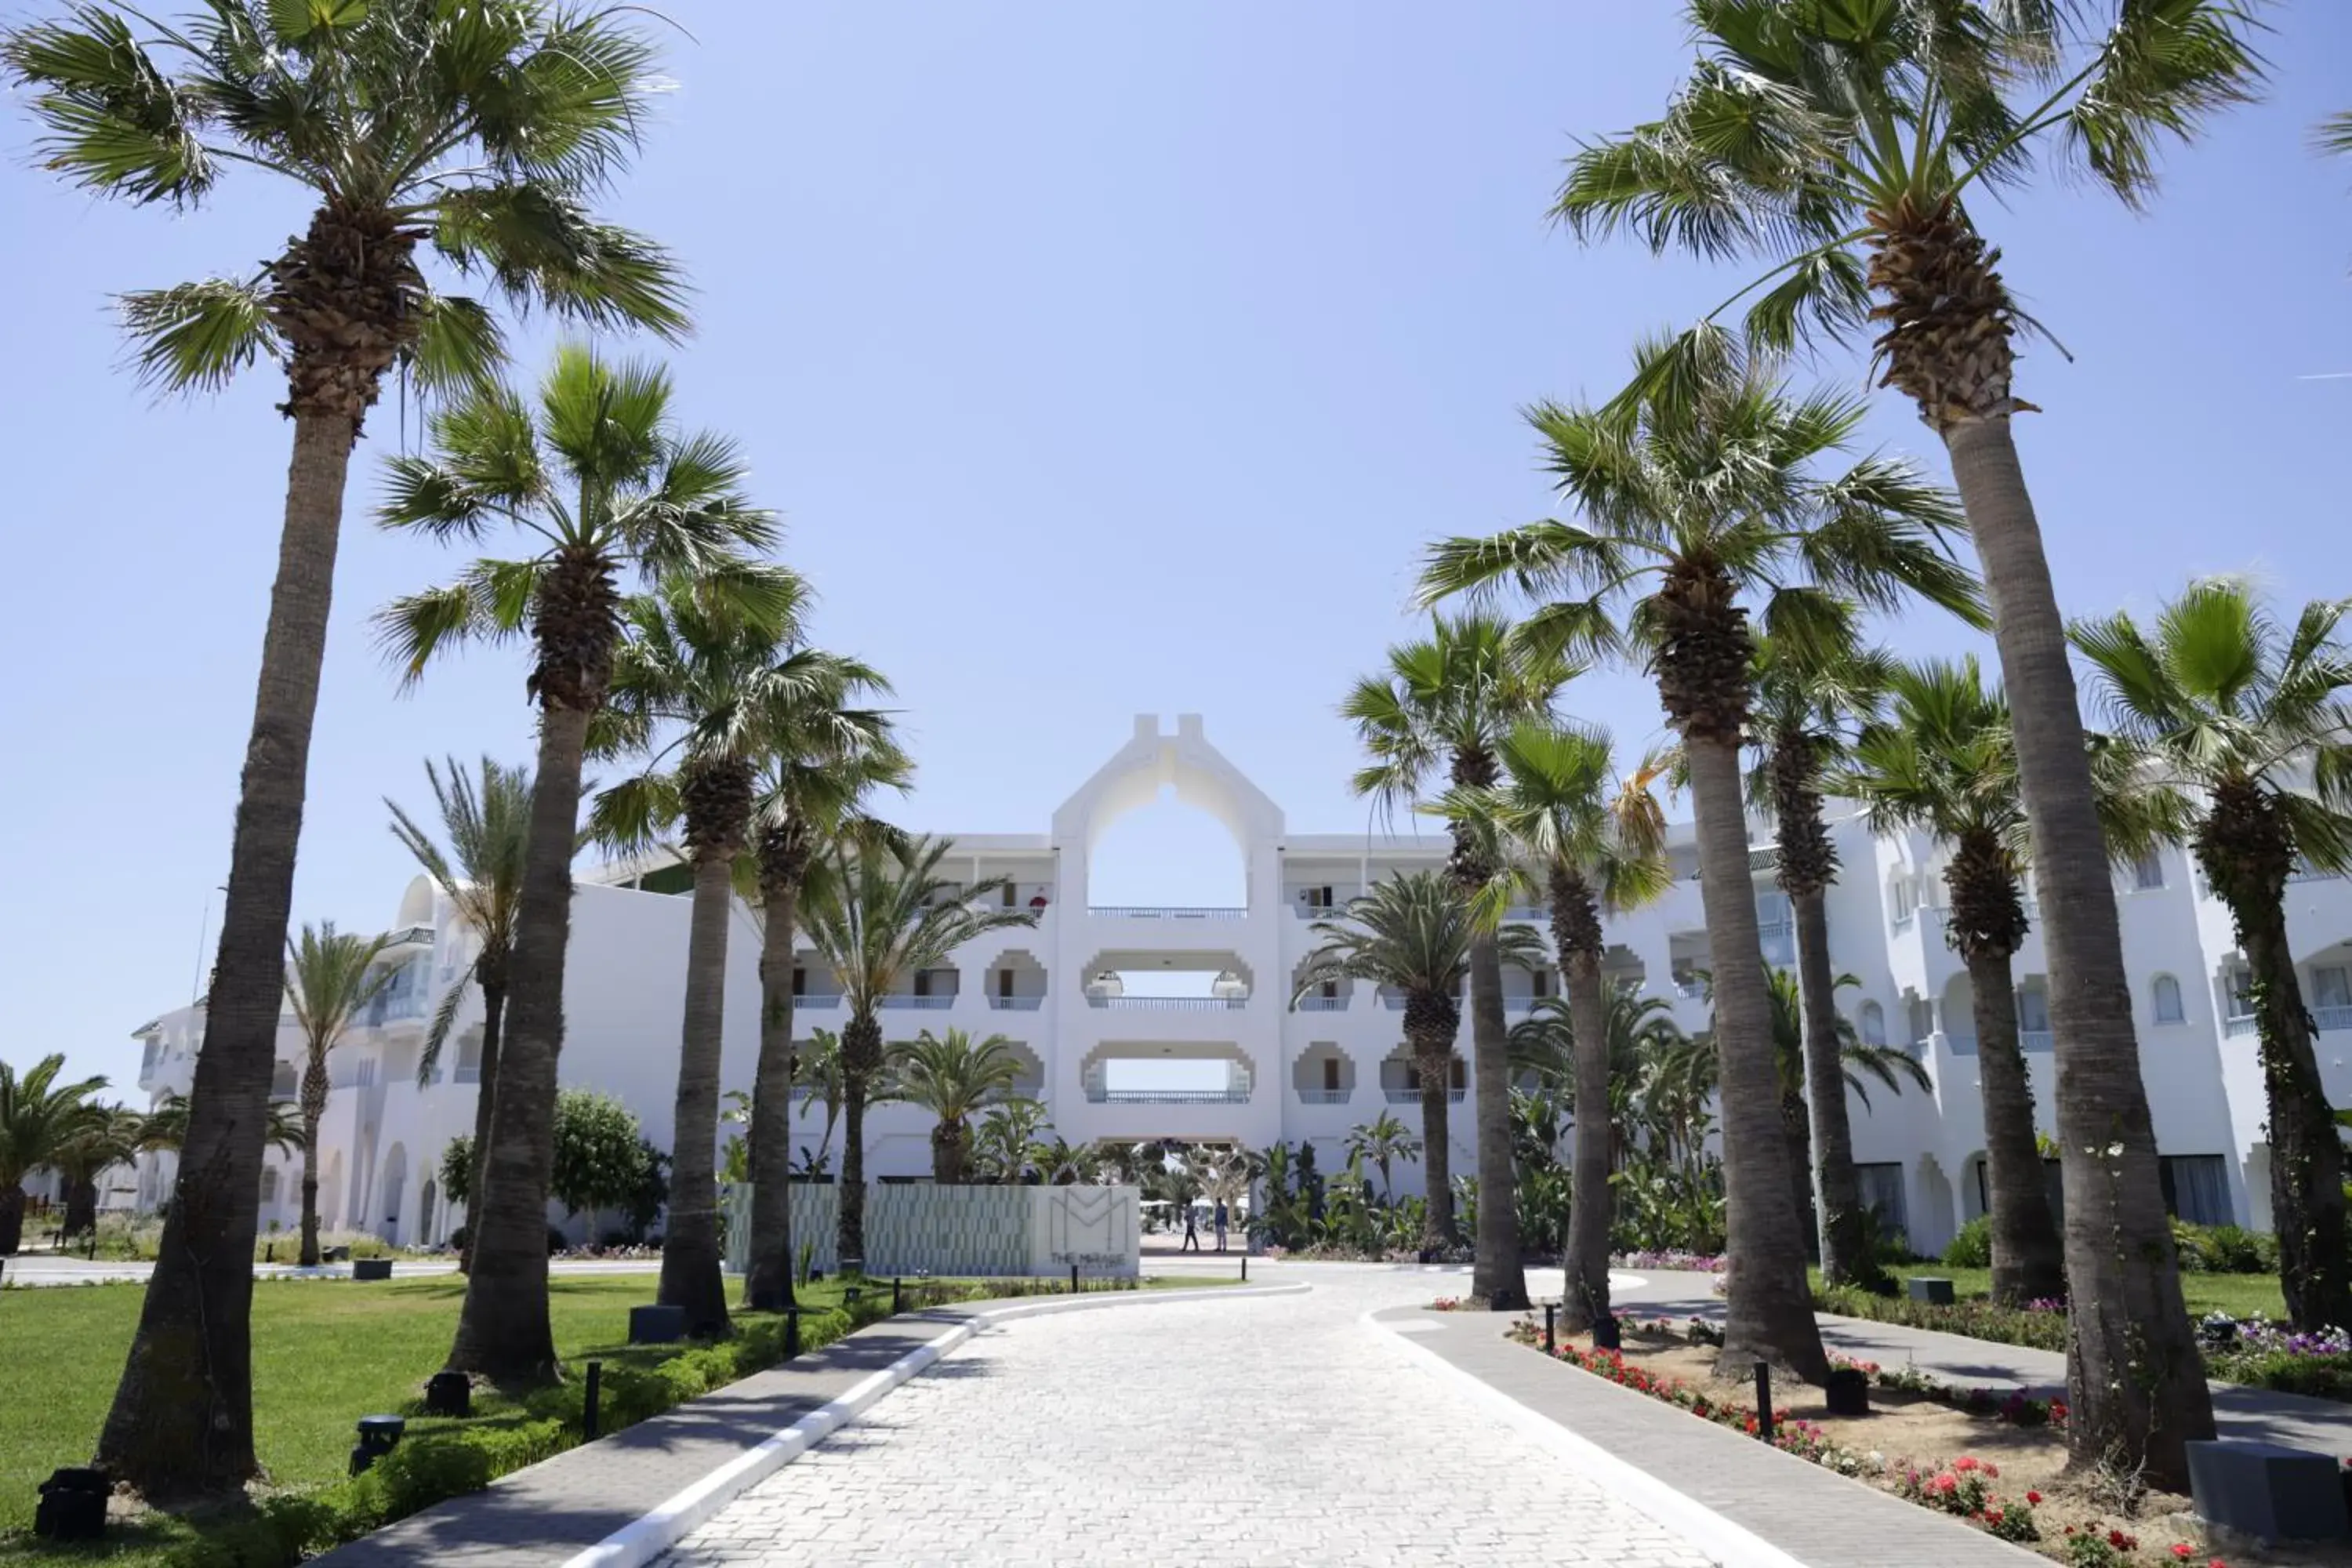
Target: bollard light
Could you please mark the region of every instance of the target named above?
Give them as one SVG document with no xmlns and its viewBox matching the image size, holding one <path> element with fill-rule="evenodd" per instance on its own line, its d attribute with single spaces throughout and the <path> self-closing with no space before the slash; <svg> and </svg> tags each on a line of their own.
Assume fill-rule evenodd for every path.
<svg viewBox="0 0 2352 1568">
<path fill-rule="evenodd" d="M 901 1313 L 903 1302 L 903 1282 L 901 1278 L 894 1276 L 891 1284 L 891 1313 L 894 1317 Z"/>
<path fill-rule="evenodd" d="M 1555 1355 L 1557 1352 L 1555 1325 L 1559 1304 L 1547 1301 L 1544 1306 L 1543 1350 L 1547 1355 Z"/>
<path fill-rule="evenodd" d="M 1753 1365 L 1757 1404 L 1759 1438 L 1769 1444 L 1773 1439 L 1774 1420 L 1771 1403 L 1770 1365 L 1767 1360 L 1758 1359 Z"/>
<path fill-rule="evenodd" d="M 37 1488 L 39 1497 L 34 1519 L 34 1535 L 58 1541 L 98 1540 L 103 1537 L 108 1499 L 111 1489 L 104 1471 L 94 1468 L 60 1468 Z"/>
<path fill-rule="evenodd" d="M 1079 1266 L 1074 1262 L 1071 1266 L 1070 1272 L 1070 1290 L 1073 1295 L 1079 1292 Z"/>
<path fill-rule="evenodd" d="M 356 1424 L 358 1440 L 350 1456 L 350 1475 L 357 1476 L 368 1470 L 378 1459 L 393 1451 L 399 1444 L 404 1432 L 404 1418 L 395 1415 L 374 1415 L 361 1417 Z"/>
<path fill-rule="evenodd" d="M 801 1308 L 789 1304 L 783 1310 L 785 1324 L 783 1355 L 788 1360 L 796 1357 L 801 1353 L 802 1343 L 800 1323 Z"/>
</svg>

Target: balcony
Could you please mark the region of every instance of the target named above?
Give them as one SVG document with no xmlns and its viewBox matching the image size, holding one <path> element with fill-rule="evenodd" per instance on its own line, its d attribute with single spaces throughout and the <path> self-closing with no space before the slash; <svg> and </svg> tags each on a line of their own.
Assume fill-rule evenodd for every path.
<svg viewBox="0 0 2352 1568">
<path fill-rule="evenodd" d="M 1302 1089 L 1296 1091 L 1300 1103 L 1310 1105 L 1334 1105 L 1347 1103 L 1352 1097 L 1352 1090 L 1342 1089 Z"/>
<path fill-rule="evenodd" d="M 1759 939 L 1765 941 L 1790 939 L 1793 934 L 1793 922 L 1790 917 L 1769 918 L 1759 918 L 1758 924 Z M 1897 930 L 1904 928 L 1898 924 Z"/>
<path fill-rule="evenodd" d="M 892 994 L 877 998 L 876 1004 L 878 1008 L 888 1009 L 944 1010 L 953 1007 L 957 997 L 952 994 L 943 995 L 912 994 Z"/>
<path fill-rule="evenodd" d="M 1089 1007 L 1116 1010 L 1220 1012 L 1244 1009 L 1249 1000 L 1244 997 L 1090 995 L 1087 998 Z"/>
<path fill-rule="evenodd" d="M 2352 1030 L 2352 1005 L 2323 1005 L 2311 1008 L 2310 1012 L 2317 1029 L 2324 1031 Z"/>
<path fill-rule="evenodd" d="M 390 933 L 385 944 L 386 950 L 415 946 L 432 947 L 436 939 L 432 926 L 415 925 Z"/>
<path fill-rule="evenodd" d="M 990 1010 L 1023 1011 L 1037 1011 L 1043 1006 L 1044 997 L 1039 995 L 1016 996 L 991 995 L 987 1000 Z"/>
<path fill-rule="evenodd" d="M 1090 906 L 1087 912 L 1093 916 L 1138 920 L 1211 921 L 1241 920 L 1247 916 L 1247 908 L 1168 906 Z"/>
<path fill-rule="evenodd" d="M 1891 931 L 1898 935 L 1914 930 L 1916 919 L 1916 912 L 1906 912 L 1895 918 L 1891 923 Z"/>
<path fill-rule="evenodd" d="M 838 994 L 793 995 L 792 1002 L 794 1010 L 824 1010 L 836 1009 L 843 1005 L 843 997 Z"/>
<path fill-rule="evenodd" d="M 1388 1104 L 1395 1105 L 1418 1105 L 1421 1101 L 1421 1090 L 1417 1089 L 1391 1089 L 1384 1091 Z M 1458 1104 L 1463 1102 L 1466 1093 L 1465 1089 L 1452 1089 L 1445 1093 L 1448 1104 Z"/>
<path fill-rule="evenodd" d="M 1251 1092 L 1247 1089 L 1178 1090 L 1139 1089 L 1117 1090 L 1088 1085 L 1086 1090 L 1087 1101 L 1098 1104 L 1238 1104 L 1249 1102 Z"/>
<path fill-rule="evenodd" d="M 2231 1016 L 2224 1020 L 2224 1033 L 2226 1037 L 2235 1037 L 2254 1036 L 2258 1031 L 2257 1020 L 2252 1014 L 2239 1016 Z"/>
<path fill-rule="evenodd" d="M 1299 999 L 1296 1005 L 1297 1010 L 1309 1012 L 1334 1012 L 1344 1011 L 1349 1004 L 1347 998 L 1315 995 Z"/>
<path fill-rule="evenodd" d="M 480 1068 L 478 1063 L 466 1065 L 459 1065 L 452 1071 L 451 1081 L 457 1084 L 477 1083 L 480 1082 Z"/>
<path fill-rule="evenodd" d="M 2050 1053 L 2054 1050 L 2054 1033 L 2047 1030 L 2021 1030 L 2019 1036 L 2020 1049 L 2028 1052 Z"/>
</svg>

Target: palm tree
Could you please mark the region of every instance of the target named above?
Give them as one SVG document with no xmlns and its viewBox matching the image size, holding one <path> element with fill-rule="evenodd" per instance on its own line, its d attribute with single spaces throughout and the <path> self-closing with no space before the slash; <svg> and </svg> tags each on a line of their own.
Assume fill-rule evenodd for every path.
<svg viewBox="0 0 2352 1568">
<path fill-rule="evenodd" d="M 1456 789 L 1439 803 L 1444 816 L 1466 822 L 1496 846 L 1487 861 L 1499 870 L 1486 895 L 1490 904 L 1505 902 L 1519 886 L 1537 890 L 1549 901 L 1553 939 L 1563 966 L 1574 1100 L 1596 1112 L 1576 1118 L 1563 1307 L 1571 1331 L 1580 1332 L 1610 1311 L 1608 1277 L 1613 1133 L 1609 1118 L 1599 1112 L 1610 1100 L 1609 996 L 1601 968 L 1605 948 L 1601 912 L 1622 913 L 1653 901 L 1671 887 L 1672 872 L 1664 853 L 1664 822 L 1651 786 L 1659 764 L 1649 762 L 1621 788 L 1613 776 L 1611 738 L 1597 730 L 1523 721 L 1496 744 L 1500 780 L 1490 787 Z M 1506 1062 L 1519 1067 L 1525 1048 L 1515 1056 L 1507 1037 Z"/>
<path fill-rule="evenodd" d="M 1403 1034 L 1412 1050 L 1422 1103 L 1426 1228 L 1422 1246 L 1433 1250 L 1455 1246 L 1449 1142 L 1449 1105 L 1454 1043 L 1459 1032 L 1461 990 L 1481 928 L 1451 876 L 1417 872 L 1393 875 L 1348 904 L 1336 920 L 1316 921 L 1311 929 L 1318 943 L 1302 961 L 1292 1005 L 1328 982 L 1357 978 L 1403 996 Z M 1540 943 L 1525 926 L 1505 926 L 1494 933 L 1500 959 L 1535 968 L 1545 960 Z M 1498 1066 L 1495 1076 L 1507 1087 L 1507 1066 Z M 1508 1253 L 1517 1267 L 1516 1234 Z"/>
<path fill-rule="evenodd" d="M 2273 620 L 2252 586 L 2237 579 L 2198 581 L 2161 611 L 2147 633 L 2125 612 L 2075 625 L 2072 637 L 2093 668 L 2093 691 L 2113 731 L 2144 766 L 2146 782 L 2194 797 L 2189 844 L 2213 891 L 2230 910 L 2237 942 L 2247 962 L 2266 1092 L 2274 1224 L 2286 1311 L 2297 1329 L 2310 1333 L 2352 1321 L 2352 1238 L 2347 1238 L 2342 1147 L 2316 1064 L 2313 1019 L 2304 1002 L 2286 926 L 2285 887 L 2302 864 L 2330 872 L 2352 868 L 2352 651 L 2337 637 L 2352 601 L 2312 601 L 2288 627 Z"/>
<path fill-rule="evenodd" d="M 1010 1099 L 1022 1075 L 1022 1065 L 1011 1038 L 997 1033 L 975 1042 L 967 1030 L 951 1026 L 938 1037 L 927 1029 L 894 1053 L 894 1077 L 899 1099 L 931 1113 L 937 1121 L 931 1134 L 933 1180 L 942 1185 L 963 1183 L 973 1138 L 967 1121 L 992 1104 Z"/>
<path fill-rule="evenodd" d="M 1602 1037 L 1605 1040 L 1606 1089 L 1599 1113 L 1612 1129 L 1612 1169 L 1622 1167 L 1633 1132 L 1649 1130 L 1651 1121 L 1640 1108 L 1641 1090 L 1651 1076 L 1651 1065 L 1691 1043 L 1672 1019 L 1672 1002 L 1662 996 L 1644 995 L 1633 985 L 1622 984 L 1604 988 Z M 1580 1103 L 1573 1009 L 1566 996 L 1538 998 L 1528 1016 L 1511 1030 L 1509 1061 L 1514 1073 L 1529 1073 L 1540 1089 L 1559 1100 L 1564 1111 L 1575 1112 Z"/>
<path fill-rule="evenodd" d="M 1874 833 L 1927 830 L 1948 853 L 1943 873 L 1949 899 L 1946 936 L 1968 969 L 1984 1111 L 1994 1299 L 2011 1303 L 2066 1295 L 2065 1258 L 2044 1184 L 2028 1067 L 2020 1047 L 2011 963 L 2029 929 L 2021 891 L 2026 830 L 2006 704 L 1998 691 L 1987 689 L 1973 657 L 1957 662 L 1927 661 L 1894 669 L 1888 682 L 1891 707 L 1884 720 L 1866 728 L 1855 742 L 1852 763 L 1837 777 L 1838 793 L 1861 800 Z"/>
<path fill-rule="evenodd" d="M 844 1272 L 861 1269 L 864 1257 L 864 1115 L 868 1100 L 887 1063 L 877 1012 L 901 982 L 947 961 L 961 946 L 991 931 L 1035 926 L 1036 913 L 994 903 L 1007 882 L 994 878 L 962 888 L 938 874 L 953 840 L 916 835 L 898 843 L 860 847 L 837 840 L 826 855 L 826 877 L 808 900 L 806 921 L 814 943 L 839 976 L 848 1014 L 840 1046 L 845 1137 L 837 1251 Z"/>
<path fill-rule="evenodd" d="M 1817 1128 L 1815 1114 L 1821 1100 L 1812 1023 L 1803 1005 L 1801 977 L 1776 968 L 1769 975 L 1775 1049 L 1783 1125 L 1792 1151 L 1792 1174 L 1801 1208 L 1813 1198 L 1806 1177 Z M 1870 1110 L 1868 1084 L 1872 1081 L 1898 1095 L 1906 1081 L 1930 1094 L 1934 1086 L 1923 1064 L 1902 1047 L 1864 1041 L 1853 1025 L 1832 1006 L 1829 1011 L 1834 1063 L 1828 1070 L 1831 1091 L 1839 1103 L 1843 1126 L 1843 1098 L 1851 1091 Z M 1869 1246 L 1869 1231 L 1855 1184 L 1853 1205 L 1856 1253 L 1863 1266 L 1843 1282 L 1863 1283 L 1884 1278 Z M 1857 976 L 1840 973 L 1832 984 L 1832 994 L 1860 985 Z"/>
<path fill-rule="evenodd" d="M 384 643 L 414 681 L 438 651 L 471 639 L 530 636 L 536 654 L 526 692 L 541 710 L 531 821 L 515 937 L 512 987 L 482 1190 L 472 1224 L 475 1255 L 449 1364 L 507 1383 L 548 1382 L 557 1372 L 546 1294 L 545 1206 L 553 1156 L 552 1126 L 582 772 L 591 722 L 604 711 L 624 628 L 620 578 L 689 580 L 706 613 L 739 618 L 781 638 L 791 634 L 806 592 L 794 574 L 748 557 L 775 542 L 773 518 L 747 502 L 741 458 L 727 438 L 677 428 L 668 374 L 647 363 L 612 363 L 584 346 L 560 349 L 533 408 L 503 385 L 472 388 L 429 421 L 430 450 L 393 459 L 380 524 L 474 542 L 502 521 L 518 525 L 543 547 L 526 560 L 478 560 L 457 583 L 397 600 L 377 616 Z"/>
<path fill-rule="evenodd" d="M 306 1268 L 319 1264 L 317 1143 L 329 1096 L 327 1057 L 353 1020 L 397 976 L 399 965 L 378 963 L 392 942 L 392 932 L 370 938 L 338 932 L 331 921 L 314 927 L 305 923 L 299 941 L 288 940 L 289 960 L 285 973 L 285 994 L 305 1041 L 306 1065 L 299 1086 L 303 1133 L 299 1261 Z"/>
<path fill-rule="evenodd" d="M 66 1197 L 61 1232 L 68 1237 L 87 1234 L 96 1227 L 100 1201 L 97 1179 L 110 1166 L 131 1163 L 142 1149 L 145 1118 L 123 1106 L 90 1106 L 74 1131 L 58 1146 L 47 1163 L 63 1177 Z"/>
<path fill-rule="evenodd" d="M 1526 656 L 1513 648 L 1507 624 L 1494 616 L 1434 616 L 1430 637 L 1392 647 L 1385 674 L 1360 680 L 1341 710 L 1354 723 L 1370 760 L 1353 777 L 1354 789 L 1387 809 L 1420 799 L 1441 770 L 1453 788 L 1475 789 L 1494 783 L 1500 741 L 1517 723 L 1549 715 L 1552 700 L 1572 672 L 1554 658 Z M 1520 1262 L 1510 1139 L 1507 1047 L 1498 939 L 1490 918 L 1474 928 L 1468 959 L 1479 1194 L 1472 1294 L 1496 1310 L 1522 1310 L 1529 1305 Z M 1468 903 L 1493 879 L 1494 853 L 1469 822 L 1456 822 L 1447 868 L 1458 898 Z M 1450 1240 L 1454 1228 L 1450 1192 L 1440 1229 Z"/>
<path fill-rule="evenodd" d="M 269 1092 L 297 846 L 350 456 L 386 375 L 398 365 L 427 390 L 450 390 L 487 374 L 503 347 L 496 317 L 478 300 L 436 293 L 419 268 L 419 247 L 494 284 L 520 312 L 534 305 L 598 327 L 647 326 L 674 338 L 685 331 L 684 289 L 666 253 L 588 211 L 635 153 L 643 99 L 658 86 L 656 49 L 625 12 L 505 0 L 454 7 L 431 0 L 300 5 L 218 0 L 173 26 L 98 3 L 0 32 L 0 63 L 47 129 L 40 162 L 75 185 L 142 205 L 199 205 L 230 169 L 268 170 L 298 188 L 312 212 L 306 227 L 249 273 L 126 295 L 121 310 L 143 377 L 166 388 L 212 392 L 264 356 L 284 365 L 293 439 L 278 555 L 231 854 L 231 868 L 182 1184 L 169 1210 L 163 1247 L 98 1458 L 150 1495 L 232 1492 L 254 1475 L 249 1388 L 249 1251 L 257 1218 L 260 1148 L 251 1138 Z"/>
<path fill-rule="evenodd" d="M 157 1099 L 152 1110 L 140 1120 L 139 1150 L 180 1152 L 184 1146 L 189 1121 L 189 1102 L 186 1096 L 169 1090 Z M 305 1147 L 302 1116 L 298 1103 L 289 1110 L 288 1102 L 272 1099 L 264 1121 L 264 1145 L 288 1154 Z"/>
<path fill-rule="evenodd" d="M 2077 1463 L 2145 1463 L 2158 1484 L 2186 1485 L 2185 1441 L 2211 1436 L 2210 1405 L 2173 1263 L 2106 861 L 2063 626 L 2012 435 L 2014 339 L 2031 322 L 2010 295 L 1964 194 L 2022 184 L 2043 157 L 2075 165 L 2136 206 L 2153 192 L 2158 142 L 2192 136 L 2210 114 L 2253 97 L 2261 80 L 2251 10 L 2235 0 L 2059 5 L 1937 0 L 1857 7 L 1839 0 L 1695 0 L 1688 8 L 1702 58 L 1661 119 L 1590 144 L 1574 158 L 1556 211 L 1582 235 L 1631 227 L 1654 248 L 1775 257 L 1745 324 L 1769 345 L 1879 322 L 1887 382 L 1909 396 L 1945 442 L 1990 588 L 2044 909 L 2060 1076 L 2071 1300 L 2069 1447 Z M 1682 368 L 1668 355 L 1658 367 L 1668 381 Z"/>
<path fill-rule="evenodd" d="M 474 935 L 475 955 L 448 989 L 432 1019 L 419 1059 L 418 1085 L 429 1084 L 469 983 L 480 987 L 483 1013 L 477 1073 L 477 1097 L 467 1193 L 479 1193 L 489 1139 L 504 1016 L 529 834 L 532 782 L 528 768 L 506 766 L 484 754 L 476 782 L 454 757 L 448 759 L 446 779 L 428 758 L 425 765 L 448 850 L 401 806 L 386 797 L 393 835 L 407 848 Z M 470 1266 L 475 1231 L 469 1225 L 460 1258 L 461 1272 Z"/>
<path fill-rule="evenodd" d="M 984 1179 L 1006 1184 L 1020 1184 L 1025 1167 L 1043 1153 L 1042 1134 L 1049 1131 L 1047 1107 L 1033 1099 L 1015 1097 L 999 1099 L 987 1106 L 972 1133 L 971 1152 L 973 1163 Z M 1057 1137 L 1056 1146 L 1066 1146 Z"/>
<path fill-rule="evenodd" d="M 103 1076 L 59 1083 L 66 1058 L 58 1052 L 40 1059 L 23 1073 L 0 1060 L 0 1256 L 14 1255 L 20 1247 L 25 1201 L 22 1181 L 33 1171 L 54 1163 L 61 1148 L 81 1133 L 94 1109 L 86 1101 L 108 1085 Z"/>
<path fill-rule="evenodd" d="M 1356 1125 L 1348 1131 L 1344 1147 L 1350 1158 L 1366 1161 L 1381 1173 L 1383 1204 L 1392 1202 L 1391 1163 L 1398 1161 L 1412 1161 L 1423 1154 L 1424 1142 L 1413 1137 L 1407 1127 L 1391 1113 L 1383 1109 L 1372 1122 Z"/>
<path fill-rule="evenodd" d="M 800 903 L 820 845 L 847 834 L 878 842 L 881 830 L 865 817 L 865 801 L 879 788 L 906 789 L 913 766 L 894 738 L 888 715 L 853 705 L 866 695 L 888 695 L 891 687 L 877 670 L 846 656 L 803 648 L 792 656 L 807 678 L 782 683 L 766 707 L 753 816 L 756 923 L 761 935 L 761 1044 L 753 1090 L 751 1219 L 745 1299 L 753 1308 L 775 1308 L 789 1301 L 793 1269 L 789 1202 L 794 973 Z"/>
<path fill-rule="evenodd" d="M 1851 618 L 1816 641 L 1761 639 L 1758 648 L 1750 741 L 1759 753 L 1749 793 L 1775 830 L 1776 881 L 1790 901 L 1802 1027 L 1801 1069 L 1796 1079 L 1811 1157 L 1793 1160 L 1798 1186 L 1807 1196 L 1798 1212 L 1817 1207 L 1821 1261 L 1825 1282 L 1878 1287 L 1885 1279 L 1871 1245 L 1859 1191 L 1839 1064 L 1844 1024 L 1835 1006 L 1825 891 L 1836 879 L 1840 863 L 1823 818 L 1822 781 L 1842 759 L 1855 727 L 1874 716 L 1892 663 L 1890 655 L 1861 647 Z"/>
<path fill-rule="evenodd" d="M 1654 369 L 1674 349 L 1654 341 L 1638 351 L 1635 385 L 1653 388 L 1632 405 L 1605 410 L 1543 405 L 1531 413 L 1563 493 L 1583 514 L 1580 523 L 1539 522 L 1487 540 L 1460 539 L 1437 545 L 1422 579 L 1427 599 L 1511 582 L 1523 592 L 1559 595 L 1522 624 L 1522 637 L 1543 647 L 1634 660 L 1654 674 L 1669 724 L 1679 734 L 1691 787 L 1719 1021 L 1730 1260 L 1723 1364 L 1728 1369 L 1767 1358 L 1814 1382 L 1829 1371 L 1811 1308 L 1801 1215 L 1790 1205 L 1789 1154 L 1777 1115 L 1766 987 L 1741 789 L 1740 751 L 1752 708 L 1751 600 L 1768 635 L 1802 643 L 1844 622 L 1843 602 L 1885 609 L 1911 590 L 1968 616 L 1977 613 L 1973 582 L 1943 548 L 1961 524 L 1948 500 L 1906 462 L 1873 455 L 1830 477 L 1816 468 L 1843 456 L 1864 413 L 1859 400 L 1822 391 L 1792 401 L 1769 365 L 1727 342 L 1664 391 Z"/>
<path fill-rule="evenodd" d="M 793 1087 L 807 1089 L 806 1098 L 820 1100 L 825 1107 L 824 1129 L 813 1152 L 804 1151 L 803 1171 L 813 1174 L 821 1170 L 828 1157 L 835 1127 L 845 1099 L 841 1063 L 841 1038 L 837 1032 L 820 1027 L 814 1028 L 810 1048 L 795 1054 L 792 1063 Z"/>
</svg>

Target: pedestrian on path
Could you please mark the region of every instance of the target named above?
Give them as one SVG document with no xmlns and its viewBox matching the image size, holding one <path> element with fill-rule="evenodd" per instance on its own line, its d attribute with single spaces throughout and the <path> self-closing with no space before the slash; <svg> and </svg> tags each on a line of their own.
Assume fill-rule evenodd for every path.
<svg viewBox="0 0 2352 1568">
<path fill-rule="evenodd" d="M 1180 1247 L 1180 1252 L 1189 1249 L 1197 1253 L 1201 1250 L 1194 1211 L 1189 1204 L 1185 1209 L 1184 1238 Z"/>
<path fill-rule="evenodd" d="M 1228 1210 L 1223 1201 L 1218 1201 L 1214 1210 L 1215 1251 L 1222 1254 L 1227 1250 Z"/>
</svg>

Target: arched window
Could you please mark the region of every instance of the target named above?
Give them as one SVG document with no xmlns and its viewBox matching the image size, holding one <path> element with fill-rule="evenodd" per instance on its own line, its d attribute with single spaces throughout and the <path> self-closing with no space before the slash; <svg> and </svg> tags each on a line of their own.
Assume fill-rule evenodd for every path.
<svg viewBox="0 0 2352 1568">
<path fill-rule="evenodd" d="M 1886 1042 L 1885 1012 L 1881 1005 L 1875 1001 L 1865 1001 L 1861 1010 L 1860 1029 L 1862 1039 L 1866 1045 L 1884 1046 Z"/>
<path fill-rule="evenodd" d="M 2186 1021 L 2182 992 L 2176 978 L 2168 974 L 2158 974 L 2153 981 L 2154 1022 L 2161 1025 L 2179 1024 Z"/>
</svg>

